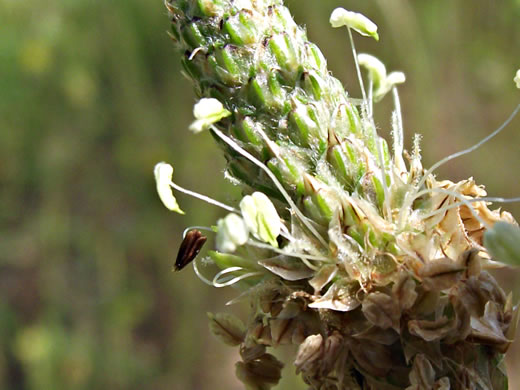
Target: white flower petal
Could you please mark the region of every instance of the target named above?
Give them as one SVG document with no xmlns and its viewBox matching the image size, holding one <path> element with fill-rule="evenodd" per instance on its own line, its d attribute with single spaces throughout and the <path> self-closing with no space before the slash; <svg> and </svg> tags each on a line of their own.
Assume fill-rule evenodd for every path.
<svg viewBox="0 0 520 390">
<path fill-rule="evenodd" d="M 359 65 L 364 67 L 368 70 L 369 76 L 372 80 L 375 88 L 376 90 L 387 77 L 387 73 L 385 65 L 377 58 L 369 54 L 362 53 L 357 55 Z"/>
<path fill-rule="evenodd" d="M 516 86 L 519 90 L 520 88 L 520 69 L 518 69 L 516 73 L 516 76 L 514 78 L 515 84 L 516 82 Z"/>
<path fill-rule="evenodd" d="M 217 249 L 222 252 L 234 252 L 238 246 L 244 245 L 247 241 L 249 235 L 248 230 L 244 221 L 241 217 L 233 213 L 229 213 L 225 218 L 221 219 L 217 222 L 217 237 L 216 239 Z"/>
<path fill-rule="evenodd" d="M 363 15 L 359 13 L 348 11 L 343 8 L 336 8 L 332 13 L 330 19 L 331 26 L 335 28 L 345 26 L 353 29 L 363 36 L 372 36 L 375 40 L 379 40 L 377 29 L 377 25 L 369 19 Z"/>
<path fill-rule="evenodd" d="M 156 186 L 158 194 L 165 207 L 172 211 L 176 212 L 180 214 L 185 214 L 180 208 L 173 193 L 172 189 L 170 185 L 172 178 L 173 172 L 173 168 L 171 165 L 164 162 L 160 162 L 154 166 L 154 174 L 156 182 Z"/>
<path fill-rule="evenodd" d="M 387 80 L 387 82 L 393 86 L 397 84 L 401 84 L 405 82 L 406 81 L 406 77 L 404 73 L 403 72 L 395 71 L 397 72 L 392 72 L 388 75 Z"/>
<path fill-rule="evenodd" d="M 276 247 L 279 247 L 276 238 L 280 234 L 281 226 L 280 218 L 274 206 L 269 198 L 261 192 L 255 192 L 251 195 L 245 196 L 240 203 L 240 208 L 246 225 L 251 232 L 255 237 Z"/>
<path fill-rule="evenodd" d="M 193 114 L 196 119 L 201 119 L 216 115 L 222 112 L 224 108 L 221 102 L 216 99 L 212 98 L 201 98 L 199 102 L 194 105 Z"/>
<path fill-rule="evenodd" d="M 231 115 L 231 112 L 225 109 L 221 102 L 216 99 L 212 98 L 203 98 L 194 106 L 193 113 L 196 120 L 189 126 L 190 130 L 196 133 L 200 132 L 208 128 L 213 124 L 219 121 L 223 118 Z"/>
</svg>

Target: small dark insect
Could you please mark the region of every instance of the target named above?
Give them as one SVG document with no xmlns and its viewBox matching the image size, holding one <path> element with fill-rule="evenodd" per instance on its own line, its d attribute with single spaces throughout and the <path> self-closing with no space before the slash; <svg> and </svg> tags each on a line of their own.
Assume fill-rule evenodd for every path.
<svg viewBox="0 0 520 390">
<path fill-rule="evenodd" d="M 194 229 L 189 231 L 184 238 L 180 246 L 175 263 L 174 267 L 174 271 L 179 271 L 195 259 L 198 254 L 205 243 L 208 237 L 202 235 L 199 230 Z"/>
</svg>

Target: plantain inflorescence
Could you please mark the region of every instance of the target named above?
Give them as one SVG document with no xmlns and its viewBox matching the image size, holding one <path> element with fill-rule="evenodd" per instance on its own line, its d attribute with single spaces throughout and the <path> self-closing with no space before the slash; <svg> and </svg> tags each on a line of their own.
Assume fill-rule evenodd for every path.
<svg viewBox="0 0 520 390">
<path fill-rule="evenodd" d="M 227 162 L 226 176 L 242 188 L 244 196 L 239 204 L 231 207 L 173 184 L 171 165 L 159 162 L 155 170 L 159 195 L 168 208 L 181 213 L 171 188 L 183 191 L 229 211 L 211 230 L 216 234 L 216 250 L 208 252 L 208 257 L 221 270 L 209 281 L 194 261 L 194 268 L 201 279 L 216 287 L 235 286 L 251 304 L 251 315 L 245 323 L 229 314 L 209 314 L 210 328 L 225 344 L 239 347 L 241 359 L 236 366 L 236 375 L 250 389 L 269 389 L 278 383 L 283 365 L 269 350 L 282 345 L 298 346 L 293 364 L 311 390 L 371 389 L 375 390 L 506 389 L 508 380 L 501 360 L 513 340 L 518 314 L 511 295 L 506 294 L 488 271 L 512 257 L 520 256 L 514 239 L 504 239 L 502 232 L 519 235 L 514 218 L 506 211 L 490 210 L 485 190 L 470 178 L 456 183 L 435 178 L 433 171 L 453 155 L 426 170 L 422 166 L 418 136 L 410 153 L 403 149 L 403 130 L 397 86 L 406 80 L 402 72 L 387 72 L 383 63 L 373 56 L 355 52 L 352 31 L 378 40 L 377 25 L 362 15 L 339 8 L 331 14 L 332 27 L 345 27 L 351 42 L 363 98 L 352 98 L 330 73 L 320 49 L 307 39 L 305 30 L 296 24 L 281 0 L 166 0 L 171 24 L 171 37 L 180 52 L 184 74 L 192 80 L 199 100 L 194 110 L 193 132 L 209 132 L 221 147 Z M 377 134 L 372 106 L 390 93 L 396 106 L 392 119 L 392 148 Z M 206 239 L 198 231 L 186 234 L 175 268 L 181 269 L 196 256 Z M 368 82 L 364 84 L 360 68 L 365 68 Z M 508 242 L 512 249 L 504 249 L 502 242 Z"/>
</svg>

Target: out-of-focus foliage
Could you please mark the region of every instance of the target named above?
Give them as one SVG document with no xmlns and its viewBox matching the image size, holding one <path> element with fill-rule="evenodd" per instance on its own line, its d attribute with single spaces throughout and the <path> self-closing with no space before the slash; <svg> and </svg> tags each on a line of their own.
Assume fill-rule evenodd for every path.
<svg viewBox="0 0 520 390">
<path fill-rule="evenodd" d="M 237 191 L 222 178 L 224 162 L 208 133 L 195 136 L 187 131 L 195 98 L 187 81 L 181 76 L 179 62 L 165 33 L 169 25 L 161 1 L 127 0 L 96 2 L 87 0 L 45 1 L 0 0 L 0 388 L 9 390 L 84 389 L 241 389 L 232 376 L 234 357 L 227 357 L 228 350 L 209 337 L 206 310 L 218 311 L 234 295 L 231 289 L 216 292 L 198 281 L 189 268 L 178 274 L 170 273 L 183 228 L 189 224 L 213 224 L 222 212 L 179 194 L 178 200 L 188 216 L 174 215 L 163 207 L 154 191 L 153 164 L 165 160 L 176 165 L 175 181 L 230 203 L 239 199 Z M 408 80 L 401 90 L 408 147 L 413 132 L 423 133 L 424 166 L 479 141 L 507 117 L 520 98 L 511 78 L 520 65 L 520 3 L 516 0 L 478 2 L 478 6 L 455 2 L 389 0 L 289 0 L 298 21 L 307 25 L 310 38 L 321 46 L 333 70 L 355 97 L 359 94 L 345 32 L 329 28 L 329 14 L 337 5 L 364 13 L 379 24 L 380 42 L 357 38 L 358 51 L 375 54 L 385 62 L 389 71 L 403 70 Z M 439 171 L 439 176 L 456 180 L 472 176 L 486 185 L 490 195 L 520 196 L 517 168 L 520 164 L 520 118 L 516 118 L 506 132 L 469 156 L 453 161 Z M 382 101 L 377 119 L 383 135 L 389 131 L 390 105 Z M 506 207 L 519 219 L 519 205 Z M 510 357 L 519 361 L 520 353 L 516 347 Z M 512 275 L 503 280 L 512 285 Z"/>
</svg>

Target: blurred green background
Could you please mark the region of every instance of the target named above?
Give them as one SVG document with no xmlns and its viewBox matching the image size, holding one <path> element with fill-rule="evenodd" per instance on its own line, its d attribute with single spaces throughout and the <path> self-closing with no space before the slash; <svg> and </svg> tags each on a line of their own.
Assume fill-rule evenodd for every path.
<svg viewBox="0 0 520 390">
<path fill-rule="evenodd" d="M 223 179 L 224 161 L 208 134 L 193 136 L 187 131 L 195 98 L 190 84 L 180 75 L 179 60 L 165 32 L 170 26 L 161 0 L 94 0 L 0 0 L 0 389 L 14 390 L 147 389 L 242 389 L 233 376 L 236 351 L 217 343 L 208 333 L 206 311 L 244 311 L 242 306 L 225 307 L 225 302 L 237 295 L 231 288 L 216 291 L 200 282 L 190 269 L 175 275 L 171 270 L 184 226 L 212 224 L 221 214 L 219 210 L 179 194 L 179 200 L 187 216 L 169 214 L 156 197 L 152 173 L 154 163 L 164 160 L 174 164 L 176 182 L 229 203 L 238 199 L 240 192 Z M 520 0 L 434 1 L 390 0 L 293 0 L 287 2 L 299 22 L 307 25 L 310 38 L 320 45 L 333 71 L 355 97 L 359 95 L 345 31 L 330 29 L 327 19 L 336 5 L 363 12 L 380 25 L 380 43 L 357 37 L 358 50 L 373 53 L 386 62 L 388 70 L 403 70 L 408 82 L 400 89 L 408 147 L 414 131 L 423 134 L 423 161 L 427 167 L 449 154 L 474 144 L 503 122 L 520 100 L 512 79 L 520 63 Z M 520 196 L 520 118 L 516 118 L 506 131 L 473 154 L 453 161 L 439 170 L 439 177 L 459 180 L 473 175 L 493 196 Z M 383 135 L 389 133 L 390 97 L 377 106 L 377 121 Z M 501 277 L 505 286 L 513 288 L 520 274 L 506 271 Z M 509 365 L 520 364 L 519 343 L 510 350 Z M 277 388 L 296 389 L 290 377 Z M 519 219 L 520 204 L 506 206 Z M 520 389 L 517 369 L 510 389 Z"/>
</svg>

